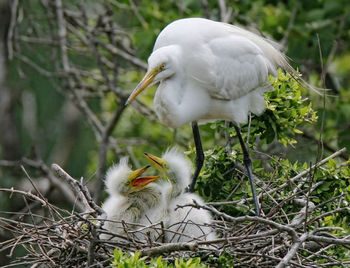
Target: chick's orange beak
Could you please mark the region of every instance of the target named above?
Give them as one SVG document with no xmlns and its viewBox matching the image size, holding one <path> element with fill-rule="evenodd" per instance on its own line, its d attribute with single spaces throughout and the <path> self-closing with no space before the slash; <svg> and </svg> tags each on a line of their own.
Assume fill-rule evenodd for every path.
<svg viewBox="0 0 350 268">
<path fill-rule="evenodd" d="M 142 189 L 150 183 L 160 178 L 160 176 L 151 176 L 139 177 L 151 166 L 149 165 L 146 166 L 140 169 L 133 171 L 128 178 L 132 187 L 138 190 Z"/>
<path fill-rule="evenodd" d="M 132 92 L 126 102 L 125 105 L 130 104 L 136 96 L 149 86 L 153 81 L 156 75 L 163 70 L 163 66 L 161 65 L 147 72 L 141 81 L 137 86 Z"/>
<path fill-rule="evenodd" d="M 149 184 L 150 183 L 160 178 L 160 176 L 149 176 L 147 177 L 141 177 L 137 178 L 132 181 L 132 186 L 139 189 L 143 188 Z"/>
</svg>

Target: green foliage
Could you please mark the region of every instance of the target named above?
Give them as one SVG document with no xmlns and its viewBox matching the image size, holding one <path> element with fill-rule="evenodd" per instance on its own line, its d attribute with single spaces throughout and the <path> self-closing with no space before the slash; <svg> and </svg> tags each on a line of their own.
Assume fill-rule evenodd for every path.
<svg viewBox="0 0 350 268">
<path fill-rule="evenodd" d="M 316 112 L 312 109 L 311 104 L 302 94 L 301 86 L 288 74 L 286 74 L 279 70 L 277 79 L 270 76 L 270 81 L 275 90 L 266 93 L 266 112 L 252 121 L 252 136 L 262 132 L 261 139 L 265 139 L 268 144 L 275 138 L 285 146 L 296 144 L 295 135 L 303 132 L 297 128 L 305 122 L 311 123 L 316 122 L 317 118 Z"/>
<path fill-rule="evenodd" d="M 181 259 L 176 259 L 174 263 L 169 263 L 161 259 L 163 258 L 160 256 L 157 258 L 148 259 L 147 257 L 140 257 L 140 252 L 130 253 L 126 253 L 118 249 L 114 249 L 114 258 L 112 262 L 112 266 L 116 268 L 204 268 L 209 267 L 204 264 L 200 264 L 200 258 L 190 258 L 187 260 Z"/>
<path fill-rule="evenodd" d="M 236 200 L 248 195 L 249 189 L 249 185 L 245 181 L 243 182 L 236 176 L 238 175 L 234 167 L 234 162 L 237 157 L 235 153 L 227 154 L 224 147 L 217 146 L 213 149 L 207 150 L 205 153 L 205 160 L 204 167 L 198 180 L 196 187 L 200 195 L 206 198 L 207 201 L 226 201 L 227 197 L 229 197 L 232 190 L 237 189 L 234 195 L 234 199 Z M 226 212 L 232 215 L 237 214 L 237 207 L 233 206 L 226 206 Z"/>
</svg>

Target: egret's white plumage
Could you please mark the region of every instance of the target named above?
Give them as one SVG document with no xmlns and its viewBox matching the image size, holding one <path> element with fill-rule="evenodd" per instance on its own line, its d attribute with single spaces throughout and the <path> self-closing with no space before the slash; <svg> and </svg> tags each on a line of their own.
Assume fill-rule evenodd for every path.
<svg viewBox="0 0 350 268">
<path fill-rule="evenodd" d="M 159 178 L 158 176 L 139 177 L 148 167 L 148 166 L 138 170 L 134 171 L 128 166 L 128 158 L 122 158 L 118 164 L 113 166 L 107 171 L 105 183 L 107 192 L 109 193 L 109 196 L 104 203 L 102 207 L 107 215 L 107 220 L 104 224 L 104 228 L 114 233 L 120 234 L 123 230 L 121 223 L 122 220 L 128 223 L 137 223 L 145 211 L 151 207 L 156 207 L 161 200 L 162 196 L 161 190 L 158 185 L 152 182 Z M 102 235 L 101 238 L 108 238 L 108 235 Z"/>
<path fill-rule="evenodd" d="M 163 215 L 163 220 L 168 230 L 165 234 L 165 242 L 184 242 L 198 239 L 203 240 L 212 240 L 216 238 L 216 236 L 212 229 L 208 225 L 212 222 L 212 218 L 209 212 L 203 209 L 199 209 L 184 205 L 194 204 L 194 201 L 200 205 L 204 203 L 202 199 L 198 195 L 191 193 L 185 193 L 185 187 L 190 183 L 192 166 L 190 162 L 175 148 L 167 151 L 159 158 L 149 154 L 145 155 L 160 171 L 164 172 L 170 183 L 164 184 L 162 191 L 165 194 L 167 213 Z M 186 206 L 181 208 L 177 206 Z"/>
<path fill-rule="evenodd" d="M 276 75 L 276 68 L 280 66 L 288 71 L 294 71 L 287 61 L 283 53 L 277 50 L 271 42 L 251 32 L 235 26 L 200 18 L 190 18 L 174 21 L 162 30 L 155 43 L 153 51 L 148 60 L 148 71 L 145 78 L 130 96 L 129 102 L 142 90 L 151 84 L 160 83 L 154 98 L 155 110 L 161 122 L 170 127 L 177 128 L 190 121 L 219 119 L 228 120 L 238 123 L 246 123 L 248 111 L 258 114 L 263 112 L 265 104 L 264 99 L 264 92 L 272 89 L 268 81 L 268 74 Z"/>
</svg>

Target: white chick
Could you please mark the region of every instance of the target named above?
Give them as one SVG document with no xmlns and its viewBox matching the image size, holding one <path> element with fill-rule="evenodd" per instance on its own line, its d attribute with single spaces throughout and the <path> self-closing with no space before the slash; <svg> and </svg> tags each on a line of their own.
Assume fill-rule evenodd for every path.
<svg viewBox="0 0 350 268">
<path fill-rule="evenodd" d="M 161 158 L 146 153 L 145 155 L 155 167 L 167 177 L 170 183 L 164 184 L 162 192 L 165 194 L 165 199 L 167 202 L 167 212 L 163 220 L 167 220 L 166 225 L 169 231 L 165 233 L 166 242 L 185 242 L 195 240 L 204 240 L 204 241 L 216 239 L 216 234 L 208 225 L 212 223 L 212 218 L 210 214 L 207 210 L 194 208 L 195 207 L 187 206 L 181 208 L 177 206 L 182 206 L 190 204 L 195 204 L 193 200 L 200 205 L 204 204 L 202 198 L 193 193 L 185 193 L 186 186 L 190 183 L 192 166 L 190 162 L 175 148 L 165 151 Z"/>
<path fill-rule="evenodd" d="M 137 223 L 146 210 L 157 206 L 161 200 L 162 195 L 160 189 L 153 181 L 157 180 L 161 176 L 154 176 L 140 177 L 150 166 L 145 167 L 134 171 L 128 166 L 128 158 L 122 158 L 118 164 L 113 166 L 107 171 L 105 183 L 107 192 L 109 193 L 109 196 L 104 203 L 102 207 L 107 215 L 107 221 L 103 224 L 104 228 L 111 232 L 118 234 L 123 233 L 123 227 L 120 221 L 124 221 L 127 223 Z M 101 235 L 102 240 L 110 237 L 109 235 Z"/>
</svg>

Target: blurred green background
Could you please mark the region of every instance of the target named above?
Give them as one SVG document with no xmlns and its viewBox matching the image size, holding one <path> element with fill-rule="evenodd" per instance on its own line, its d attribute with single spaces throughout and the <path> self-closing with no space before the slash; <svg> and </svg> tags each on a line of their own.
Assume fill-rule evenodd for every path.
<svg viewBox="0 0 350 268">
<path fill-rule="evenodd" d="M 289 95 L 284 91 L 295 103 L 290 105 L 288 97 L 278 102 L 280 106 L 275 114 L 271 109 L 260 118 L 253 117 L 250 144 L 254 160 L 263 158 L 257 151 L 295 161 L 308 164 L 343 147 L 350 147 L 350 2 L 346 0 L 289 1 L 251 0 L 212 1 L 179 0 L 153 1 L 131 0 L 105 0 L 91 1 L 67 0 L 63 2 L 65 10 L 64 17 L 67 23 L 67 55 L 73 74 L 63 73 L 62 54 L 59 45 L 59 26 L 56 19 L 57 13 L 53 1 L 37 0 L 29 1 L 19 0 L 14 9 L 10 1 L 2 0 L 0 22 L 1 22 L 0 109 L 0 186 L 25 188 L 25 178 L 17 161 L 25 158 L 43 162 L 47 167 L 56 162 L 75 178 L 84 177 L 93 190 L 98 176 L 98 168 L 102 173 L 122 156 L 129 155 L 135 168 L 147 163 L 143 156 L 143 151 L 159 155 L 168 147 L 175 144 L 188 154 L 191 161 L 195 158 L 190 124 L 173 131 L 159 123 L 152 109 L 155 87 L 139 96 L 140 103 L 124 110 L 111 136 L 115 139 L 107 152 L 105 165 L 101 159 L 101 133 L 93 118 L 103 126 L 107 126 L 116 110 L 121 108 L 125 99 L 142 77 L 156 37 L 165 26 L 174 20 L 185 17 L 202 17 L 244 26 L 278 42 L 291 60 L 291 65 L 302 73 L 305 80 L 316 86 L 328 88 L 327 97 L 300 88 L 301 95 L 294 92 Z M 225 146 L 224 131 L 228 128 L 221 122 L 200 126 L 204 149 L 209 157 L 220 146 Z M 22 206 L 22 202 L 8 202 L 8 196 L 0 193 L 1 210 L 15 211 Z M 55 188 L 51 186 L 47 191 L 49 198 L 63 206 L 69 206 Z M 39 180 L 45 177 L 45 171 L 27 163 L 25 166 L 31 175 Z M 201 185 L 205 185 L 211 163 L 208 159 L 208 166 L 203 170 Z M 89 117 L 78 99 L 82 99 L 94 117 Z M 283 121 L 287 109 L 298 111 Z M 289 88 L 292 82 L 287 80 L 288 86 L 276 84 L 276 88 Z M 271 129 L 267 129 L 268 121 L 275 116 Z M 343 152 L 340 159 L 347 160 L 348 154 Z M 243 132 L 247 134 L 247 126 L 243 126 Z M 271 95 L 270 101 L 279 96 Z M 318 146 L 322 136 L 322 147 Z"/>
</svg>

